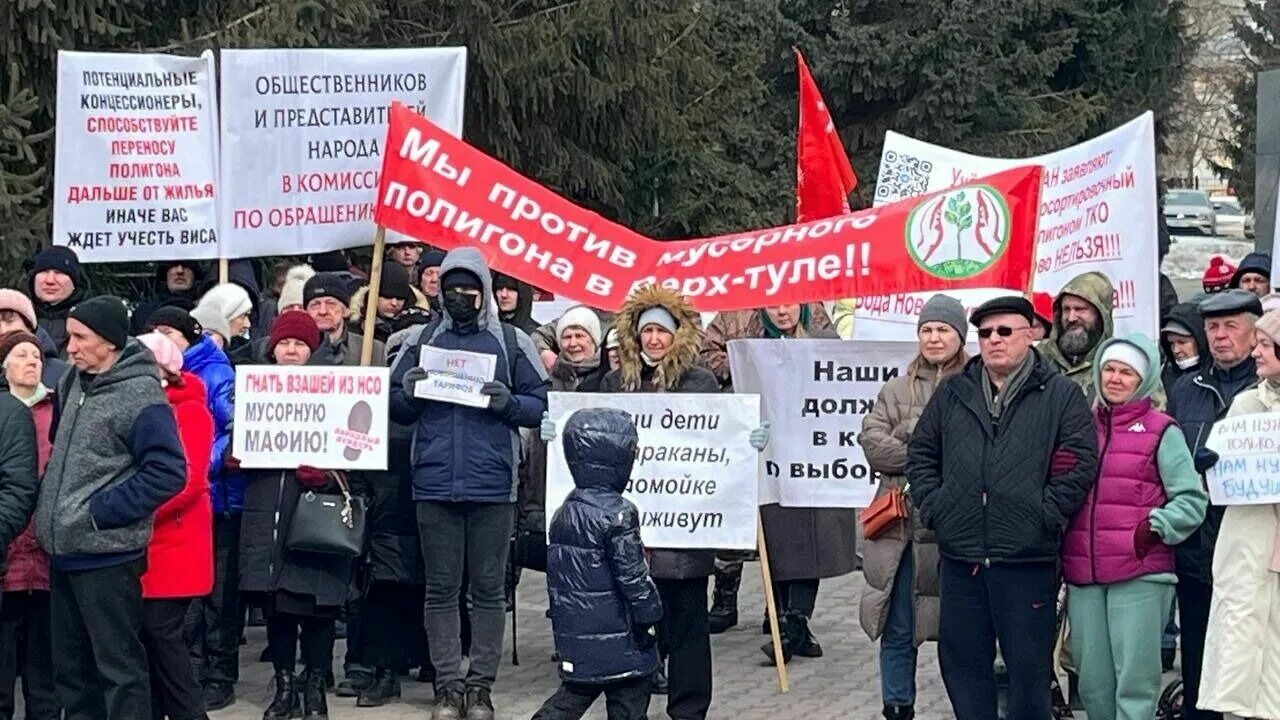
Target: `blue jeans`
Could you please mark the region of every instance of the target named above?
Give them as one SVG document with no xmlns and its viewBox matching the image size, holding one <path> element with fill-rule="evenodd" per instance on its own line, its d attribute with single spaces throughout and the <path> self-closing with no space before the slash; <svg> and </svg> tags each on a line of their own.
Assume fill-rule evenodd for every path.
<svg viewBox="0 0 1280 720">
<path fill-rule="evenodd" d="M 1167 623 L 1164 629 L 1162 637 L 1162 649 L 1166 649 L 1171 650 L 1176 648 L 1176 640 L 1179 630 L 1176 620 L 1176 594 L 1170 606 Z"/>
<path fill-rule="evenodd" d="M 914 567 L 912 545 L 907 543 L 892 585 L 888 611 L 880 643 L 879 658 L 882 698 L 883 703 L 887 705 L 911 706 L 915 704 L 916 690 L 917 648 L 915 642 Z"/>
</svg>

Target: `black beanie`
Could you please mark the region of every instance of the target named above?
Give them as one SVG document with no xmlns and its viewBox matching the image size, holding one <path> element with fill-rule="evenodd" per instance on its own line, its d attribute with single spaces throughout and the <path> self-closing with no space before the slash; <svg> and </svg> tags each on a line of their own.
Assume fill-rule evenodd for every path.
<svg viewBox="0 0 1280 720">
<path fill-rule="evenodd" d="M 69 248 L 61 246 L 55 246 L 44 249 L 33 258 L 31 275 L 50 270 L 61 272 L 71 278 L 74 284 L 78 286 L 81 282 L 80 266 L 77 255 Z"/>
<path fill-rule="evenodd" d="M 203 329 L 199 321 L 192 317 L 188 311 L 176 306 L 166 305 L 155 310 L 146 321 L 147 328 L 152 330 L 158 326 L 169 327 L 179 331 L 190 345 L 195 345 L 200 341 Z"/>
<path fill-rule="evenodd" d="M 80 303 L 71 309 L 68 318 L 77 320 L 119 350 L 124 348 L 129 336 L 129 320 L 128 311 L 124 301 L 120 298 L 108 295 L 91 298 Z"/>
<path fill-rule="evenodd" d="M 473 272 L 465 268 L 455 267 L 443 274 L 441 278 L 441 290 L 443 291 L 454 288 L 483 289 L 483 284 L 480 278 Z"/>
<path fill-rule="evenodd" d="M 400 299 L 410 304 L 414 302 L 415 298 L 413 294 L 409 274 L 405 267 L 397 263 L 384 263 L 383 267 L 379 292 L 380 297 L 386 299 Z"/>
<path fill-rule="evenodd" d="M 312 300 L 323 297 L 333 297 L 349 308 L 351 301 L 351 292 L 347 280 L 343 274 L 334 272 L 322 272 L 313 276 L 305 283 L 303 291 L 303 308 L 307 307 Z"/>
<path fill-rule="evenodd" d="M 502 273 L 494 273 L 492 277 L 492 285 L 494 292 L 500 289 L 519 290 L 519 281 L 515 278 L 509 275 Z"/>
<path fill-rule="evenodd" d="M 445 252 L 435 248 L 428 248 L 423 253 L 418 264 L 420 269 L 441 266 L 445 257 Z"/>
<path fill-rule="evenodd" d="M 331 272 L 341 272 L 350 270 L 350 264 L 345 254 L 340 250 L 337 250 L 328 252 L 311 255 L 310 264 L 318 273 Z"/>
</svg>

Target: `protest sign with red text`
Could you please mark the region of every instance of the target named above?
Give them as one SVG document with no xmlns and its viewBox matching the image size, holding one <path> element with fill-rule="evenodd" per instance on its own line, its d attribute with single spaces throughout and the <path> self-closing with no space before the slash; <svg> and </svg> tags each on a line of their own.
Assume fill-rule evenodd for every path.
<svg viewBox="0 0 1280 720">
<path fill-rule="evenodd" d="M 657 242 L 576 205 L 457 138 L 399 104 L 392 109 L 375 218 L 383 227 L 445 247 L 478 246 L 491 267 L 541 288 L 605 310 L 617 310 L 635 286 L 657 282 L 684 293 L 701 311 L 730 310 L 888 292 L 931 290 L 1027 283 L 1031 272 L 1041 170 L 1034 166 L 1009 170 L 942 193 L 894 205 L 789 226 L 687 241 Z"/>
</svg>

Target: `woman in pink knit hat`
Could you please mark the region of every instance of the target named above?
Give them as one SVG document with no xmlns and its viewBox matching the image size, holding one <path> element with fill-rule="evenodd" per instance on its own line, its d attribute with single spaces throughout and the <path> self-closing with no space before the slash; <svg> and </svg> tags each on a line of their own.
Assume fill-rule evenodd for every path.
<svg viewBox="0 0 1280 720">
<path fill-rule="evenodd" d="M 1280 720 L 1280 504 L 1230 505 L 1224 513 L 1213 559 L 1213 592 L 1198 703 L 1199 708 L 1261 720 Z M 1264 314 L 1256 323 L 1257 343 L 1251 355 L 1256 360 L 1259 385 L 1235 397 L 1227 417 L 1280 412 L 1280 309 Z"/>
</svg>

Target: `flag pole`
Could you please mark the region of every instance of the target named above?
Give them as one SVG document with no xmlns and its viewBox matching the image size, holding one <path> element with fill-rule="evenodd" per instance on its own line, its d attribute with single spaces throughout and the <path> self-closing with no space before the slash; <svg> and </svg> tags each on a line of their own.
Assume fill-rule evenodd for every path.
<svg viewBox="0 0 1280 720">
<path fill-rule="evenodd" d="M 385 228 L 378 226 L 374 238 L 374 247 L 371 267 L 369 288 L 365 303 L 365 310 L 362 329 L 363 333 L 361 351 L 361 366 L 369 366 L 372 359 L 377 307 L 382 277 L 382 268 L 385 249 Z"/>
<path fill-rule="evenodd" d="M 226 284 L 229 280 L 229 259 L 224 257 L 218 259 L 218 272 L 219 284 Z"/>
</svg>

